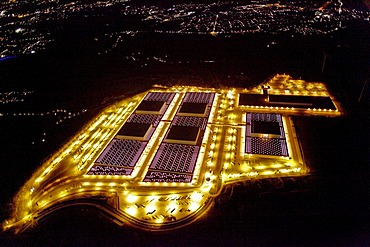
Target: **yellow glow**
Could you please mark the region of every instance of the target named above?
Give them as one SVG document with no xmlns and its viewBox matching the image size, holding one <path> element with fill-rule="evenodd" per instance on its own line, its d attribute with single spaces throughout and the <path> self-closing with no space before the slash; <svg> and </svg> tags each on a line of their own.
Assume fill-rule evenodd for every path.
<svg viewBox="0 0 370 247">
<path fill-rule="evenodd" d="M 228 98 L 230 99 L 234 98 L 233 91 L 230 90 L 227 95 Z"/>
<path fill-rule="evenodd" d="M 274 171 L 270 171 L 269 170 L 265 171 L 263 171 L 262 170 L 261 175 L 273 175 L 274 173 Z"/>
<path fill-rule="evenodd" d="M 158 217 L 155 221 L 155 223 L 160 224 L 162 224 L 164 220 L 162 217 Z"/>
<path fill-rule="evenodd" d="M 272 163 L 271 168 L 280 168 L 284 166 L 281 164 L 273 164 Z"/>
<path fill-rule="evenodd" d="M 129 203 L 133 203 L 137 201 L 138 199 L 138 197 L 134 195 L 130 194 L 128 196 L 127 194 L 126 201 Z"/>
<path fill-rule="evenodd" d="M 262 170 L 268 168 L 264 165 L 257 165 L 259 166 L 254 166 L 254 168 L 258 170 Z"/>
<path fill-rule="evenodd" d="M 151 196 L 149 196 L 147 200 L 148 201 L 152 202 L 158 199 L 158 197 L 153 195 Z"/>
<path fill-rule="evenodd" d="M 132 216 L 136 216 L 136 215 L 138 212 L 137 208 L 135 206 L 130 206 L 132 207 L 128 207 L 126 210 L 126 213 Z"/>
<path fill-rule="evenodd" d="M 172 209 L 174 213 L 177 209 L 178 207 L 178 205 L 174 202 L 169 202 L 171 203 L 167 206 L 166 210 L 167 208 L 167 211 L 172 211 Z"/>
<path fill-rule="evenodd" d="M 157 206 L 156 208 L 155 204 L 150 204 L 146 206 L 146 212 L 149 213 L 153 212 L 153 211 L 157 210 Z"/>
<path fill-rule="evenodd" d="M 192 196 L 191 194 L 191 199 L 194 201 L 198 202 L 202 199 L 203 195 L 201 193 L 197 192 L 193 192 Z"/>
<path fill-rule="evenodd" d="M 199 209 L 200 204 L 196 202 L 191 202 L 189 206 L 189 209 L 192 211 L 197 211 L 195 210 Z"/>
<path fill-rule="evenodd" d="M 280 169 L 279 172 L 282 173 L 293 173 L 300 172 L 301 170 L 301 168 L 299 167 L 295 167 L 297 168 L 287 169 Z"/>
</svg>

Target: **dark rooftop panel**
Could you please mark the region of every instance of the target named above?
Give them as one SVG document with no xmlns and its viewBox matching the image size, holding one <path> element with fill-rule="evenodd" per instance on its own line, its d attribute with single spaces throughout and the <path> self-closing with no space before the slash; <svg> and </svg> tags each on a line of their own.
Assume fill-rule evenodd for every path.
<svg viewBox="0 0 370 247">
<path fill-rule="evenodd" d="M 330 97 L 313 97 L 313 108 L 317 108 L 326 109 L 336 110 L 336 108 L 333 102 Z"/>
<path fill-rule="evenodd" d="M 271 122 L 259 121 L 255 121 L 253 122 L 252 123 L 252 133 L 271 134 L 278 135 L 282 134 L 280 132 L 280 129 L 279 122 Z"/>
<path fill-rule="evenodd" d="M 304 96 L 284 95 L 269 95 L 269 101 L 272 106 L 274 106 L 274 103 L 278 103 L 280 107 L 281 106 L 293 106 L 299 108 L 313 108 L 330 109 L 335 110 L 336 108 L 332 101 L 330 97 L 310 96 Z"/>
<path fill-rule="evenodd" d="M 160 112 L 160 111 L 165 103 L 165 101 L 142 101 L 139 106 L 138 106 L 136 110 L 139 111 L 147 111 L 156 112 Z"/>
<path fill-rule="evenodd" d="M 239 105 L 244 106 L 250 105 L 257 106 L 266 106 L 268 105 L 266 101 L 265 100 L 266 96 L 262 94 L 239 94 Z"/>
<path fill-rule="evenodd" d="M 304 104 L 308 104 L 308 105 L 312 104 L 312 96 L 304 96 L 286 95 L 269 95 L 269 102 L 271 103 L 275 102 L 284 103 L 289 103 Z"/>
<path fill-rule="evenodd" d="M 117 135 L 135 137 L 140 137 L 144 138 L 146 134 L 151 126 L 151 124 L 147 123 L 125 123 L 123 127 L 120 130 Z"/>
<path fill-rule="evenodd" d="M 171 128 L 168 135 L 166 139 L 169 140 L 185 141 L 190 142 L 194 142 L 194 144 L 197 140 L 197 139 L 200 129 L 201 128 L 189 126 L 171 126 Z"/>
<path fill-rule="evenodd" d="M 265 96 L 261 94 L 239 94 L 239 106 L 246 106 L 248 105 L 253 106 L 257 106 L 280 107 L 284 107 L 307 108 L 313 108 L 330 109 L 335 110 L 336 108 L 330 97 L 307 96 L 287 95 L 269 95 L 269 100 L 265 102 Z"/>
<path fill-rule="evenodd" d="M 192 114 L 204 114 L 206 110 L 207 106 L 207 103 L 196 103 L 184 102 L 181 107 L 179 111 L 179 113 Z"/>
</svg>

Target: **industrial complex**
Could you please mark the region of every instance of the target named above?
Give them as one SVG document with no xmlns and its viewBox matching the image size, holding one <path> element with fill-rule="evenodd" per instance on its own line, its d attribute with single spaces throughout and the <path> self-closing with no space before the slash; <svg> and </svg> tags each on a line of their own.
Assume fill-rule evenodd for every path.
<svg viewBox="0 0 370 247">
<path fill-rule="evenodd" d="M 335 117 L 341 115 L 340 107 L 323 83 L 292 79 L 289 75 L 275 75 L 263 84 L 250 89 L 232 88 L 208 88 L 177 86 L 173 87 L 155 86 L 148 91 L 115 103 L 103 110 L 40 167 L 25 184 L 14 198 L 14 211 L 10 218 L 3 223 L 3 229 L 18 232 L 25 230 L 35 222 L 61 208 L 72 205 L 94 205 L 110 219 L 120 225 L 126 225 L 148 230 L 167 230 L 185 226 L 207 215 L 224 188 L 245 180 L 287 176 L 299 176 L 309 173 L 309 168 L 305 163 L 300 143 L 295 131 L 292 115 L 311 115 Z"/>
</svg>

